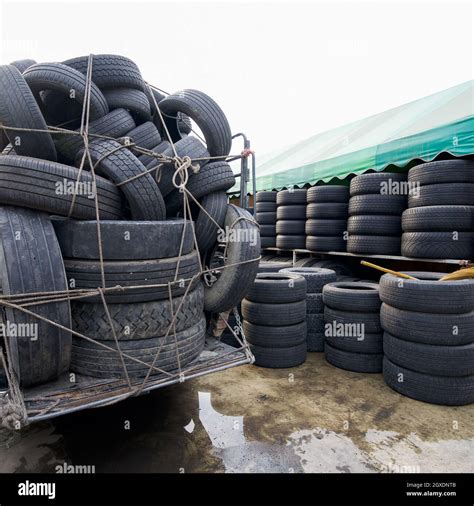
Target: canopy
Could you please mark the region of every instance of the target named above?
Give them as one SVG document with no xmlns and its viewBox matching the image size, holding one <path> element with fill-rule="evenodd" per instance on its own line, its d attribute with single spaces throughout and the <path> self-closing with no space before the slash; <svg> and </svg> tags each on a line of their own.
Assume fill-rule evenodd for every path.
<svg viewBox="0 0 474 506">
<path fill-rule="evenodd" d="M 412 161 L 418 159 L 429 162 L 443 152 L 458 156 L 474 154 L 474 79 L 443 91 L 332 130 L 318 134 L 291 146 L 257 159 L 257 175 L 256 184 L 257 190 L 277 190 L 287 187 L 313 185 L 319 182 L 327 182 L 334 178 L 343 179 L 352 174 L 359 174 L 369 170 L 381 171 L 390 165 L 404 167 Z"/>
</svg>

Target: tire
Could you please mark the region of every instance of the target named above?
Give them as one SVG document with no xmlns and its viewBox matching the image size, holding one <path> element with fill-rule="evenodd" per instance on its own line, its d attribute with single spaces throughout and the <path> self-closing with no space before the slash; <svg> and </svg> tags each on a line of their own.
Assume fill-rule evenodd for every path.
<svg viewBox="0 0 474 506">
<path fill-rule="evenodd" d="M 263 224 L 265 225 L 260 225 L 260 230 L 261 238 L 264 237 L 275 237 L 276 235 L 276 226 L 274 225 L 267 225 Z"/>
<path fill-rule="evenodd" d="M 40 92 L 47 90 L 55 92 L 62 95 L 72 102 L 78 103 L 81 111 L 85 97 L 86 89 L 86 77 L 79 72 L 65 65 L 58 63 L 46 63 L 44 64 L 37 64 L 30 67 L 22 74 L 32 91 L 36 96 L 38 101 L 41 101 Z M 96 84 L 92 81 L 90 92 L 90 100 L 89 113 L 91 121 L 107 114 L 109 110 L 106 99 Z M 74 90 L 74 95 L 71 95 L 71 90 Z"/>
<path fill-rule="evenodd" d="M 285 205 L 277 207 L 276 218 L 278 220 L 299 220 L 306 221 L 306 205 Z"/>
<path fill-rule="evenodd" d="M 295 367 L 301 364 L 306 360 L 307 348 L 306 342 L 296 346 L 284 348 L 274 348 L 257 346 L 252 344 L 249 345 L 250 350 L 255 357 L 255 365 L 268 368 L 288 368 Z"/>
<path fill-rule="evenodd" d="M 276 224 L 276 213 L 274 212 L 257 212 L 255 216 L 256 221 L 260 224 L 263 225 L 265 224 L 274 225 Z"/>
<path fill-rule="evenodd" d="M 306 236 L 306 249 L 310 251 L 346 251 L 346 242 L 342 237 L 320 236 Z"/>
<path fill-rule="evenodd" d="M 344 261 L 330 260 L 317 260 L 311 267 L 316 267 L 329 269 L 334 271 L 337 276 L 354 276 L 351 270 L 348 266 Z"/>
<path fill-rule="evenodd" d="M 307 190 L 307 203 L 347 203 L 349 199 L 349 187 L 340 185 L 328 185 L 326 186 L 315 186 Z"/>
<path fill-rule="evenodd" d="M 123 183 L 120 187 L 129 206 L 132 220 L 143 220 L 158 221 L 166 218 L 166 210 L 164 200 L 157 185 L 150 174 L 145 172 L 145 168 L 137 158 L 128 150 L 123 148 L 119 142 L 107 140 L 98 140 L 89 143 L 89 152 L 97 173 L 104 175 L 116 185 Z M 77 162 L 82 156 L 83 150 L 81 150 L 76 158 Z M 132 180 L 130 179 L 139 175 L 143 175 Z"/>
<path fill-rule="evenodd" d="M 169 298 L 170 294 L 167 284 L 176 280 L 184 281 L 173 284 L 170 289 L 172 297 L 180 296 L 186 291 L 191 279 L 199 274 L 200 270 L 197 253 L 193 252 L 181 257 L 177 257 L 143 261 L 103 261 L 106 287 L 126 286 L 139 286 L 144 288 L 125 290 L 119 290 L 108 292 L 105 297 L 108 303 L 126 303 L 145 302 Z M 69 288 L 86 289 L 94 290 L 102 285 L 100 261 L 88 260 L 64 259 Z M 101 302 L 100 296 L 92 296 L 81 300 L 93 303 Z M 165 285 L 146 289 L 145 285 L 161 285 Z M 196 278 L 192 285 L 197 284 Z"/>
<path fill-rule="evenodd" d="M 278 206 L 297 205 L 306 205 L 306 201 L 307 191 L 306 189 L 296 189 L 292 190 L 282 190 L 277 193 L 276 202 Z"/>
<path fill-rule="evenodd" d="M 379 288 L 381 300 L 387 304 L 400 309 L 428 313 L 455 314 L 471 312 L 474 305 L 474 279 L 437 282 L 445 273 L 425 272 L 406 272 L 418 280 L 399 278 L 390 274 L 386 274 L 381 277 Z"/>
<path fill-rule="evenodd" d="M 227 211 L 228 199 L 226 194 L 222 192 L 216 192 L 206 196 L 201 200 L 200 204 L 205 211 L 199 208 L 196 210 L 195 225 L 195 233 L 198 247 L 200 252 L 203 256 L 216 244 L 217 240 L 218 230 L 224 226 Z"/>
<path fill-rule="evenodd" d="M 181 134 L 183 135 L 187 135 L 191 133 L 192 131 L 192 123 L 190 118 L 186 115 L 182 113 L 178 113 L 177 116 L 178 129 Z"/>
<path fill-rule="evenodd" d="M 440 232 L 444 231 L 449 232 L 456 231 L 460 232 L 465 231 L 470 231 L 474 229 L 474 206 L 436 205 L 435 206 L 415 207 L 405 210 L 402 216 L 402 227 L 404 232 Z"/>
<path fill-rule="evenodd" d="M 363 330 L 364 334 L 378 334 L 382 332 L 379 313 L 341 310 L 334 309 L 328 306 L 325 306 L 324 311 L 325 322 L 328 324 L 348 324 L 363 325 Z"/>
<path fill-rule="evenodd" d="M 259 263 L 258 269 L 258 273 L 279 273 L 280 270 L 285 268 L 291 266 L 290 262 L 267 261 L 261 261 Z"/>
<path fill-rule="evenodd" d="M 139 69 L 133 61 L 123 56 L 106 54 L 93 55 L 92 66 L 92 81 L 100 88 L 114 88 L 119 87 L 132 88 L 144 91 L 144 82 Z M 88 62 L 88 56 L 81 56 L 64 61 L 63 64 L 68 66 L 85 75 L 87 74 Z"/>
<path fill-rule="evenodd" d="M 258 226 L 249 213 L 242 208 L 229 204 L 227 210 L 224 226 L 225 230 L 235 229 L 237 238 L 242 236 L 243 240 L 227 243 L 227 248 L 224 268 L 212 286 L 205 288 L 205 310 L 211 312 L 222 312 L 235 307 L 250 290 L 257 274 L 261 246 Z"/>
<path fill-rule="evenodd" d="M 398 338 L 417 343 L 440 346 L 460 346 L 472 343 L 474 340 L 474 310 L 466 313 L 454 314 L 442 314 L 402 310 L 383 303 L 380 311 L 381 325 L 385 331 Z"/>
<path fill-rule="evenodd" d="M 189 136 L 182 139 L 174 145 L 177 155 L 182 158 L 189 155 L 194 165 L 202 168 L 209 158 L 209 154 L 205 147 L 197 138 Z M 165 197 L 172 192 L 176 188 L 173 183 L 173 176 L 175 172 L 175 168 L 174 163 L 162 163 L 156 160 L 154 160 L 147 165 L 147 169 L 157 168 L 161 165 L 160 169 L 152 173 L 158 183 L 161 193 Z M 172 157 L 175 156 L 173 148 L 170 146 L 161 153 L 165 156 Z M 188 174 L 191 174 L 191 170 L 188 169 Z M 179 183 L 179 177 L 176 182 Z"/>
<path fill-rule="evenodd" d="M 161 154 L 165 152 L 171 146 L 169 142 L 165 141 L 161 141 L 158 145 L 150 149 L 152 151 L 155 153 Z M 145 154 L 142 154 L 137 157 L 146 168 L 151 162 L 155 162 L 157 159 L 153 156 Z"/>
<path fill-rule="evenodd" d="M 204 348 L 206 323 L 203 317 L 197 324 L 190 328 L 164 338 L 133 340 L 120 342 L 119 347 L 122 352 L 151 365 L 154 361 L 155 367 L 166 371 L 178 370 L 188 365 L 196 359 Z M 98 378 L 124 377 L 123 366 L 118 353 L 104 349 L 97 344 L 88 342 L 82 339 L 77 338 L 73 340 L 71 371 Z M 123 358 L 130 378 L 145 377 L 150 368 L 127 358 Z M 117 345 L 107 341 L 107 346 L 117 349 Z M 161 374 L 159 370 L 152 370 L 151 375 Z"/>
<path fill-rule="evenodd" d="M 331 346 L 326 340 L 325 347 L 325 357 L 328 362 L 336 367 L 354 372 L 377 373 L 383 372 L 382 371 L 383 354 L 370 354 L 356 353 L 340 350 Z"/>
<path fill-rule="evenodd" d="M 408 208 L 441 205 L 461 205 L 474 206 L 474 183 L 443 183 L 441 184 L 433 184 L 421 186 L 417 195 L 410 195 L 408 199 Z"/>
<path fill-rule="evenodd" d="M 139 147 L 152 150 L 154 146 L 161 144 L 161 137 L 159 132 L 155 125 L 150 121 L 146 121 L 148 122 L 143 123 L 137 127 L 132 129 L 124 134 L 119 135 L 124 136 L 129 138 L 132 143 Z"/>
<path fill-rule="evenodd" d="M 307 205 L 306 212 L 306 217 L 309 219 L 333 219 L 338 220 L 343 219 L 347 219 L 348 211 L 348 203 L 311 203 Z"/>
<path fill-rule="evenodd" d="M 37 158 L 47 160 L 56 161 L 57 155 L 53 140 L 47 129 L 47 125 L 32 93 L 25 80 L 17 69 L 13 66 L 3 65 L 0 69 L 0 121 L 3 126 L 9 127 L 45 130 L 44 132 L 34 132 L 6 130 L 5 133 L 18 155 Z"/>
<path fill-rule="evenodd" d="M 231 129 L 223 111 L 213 99 L 200 91 L 188 89 L 169 95 L 160 102 L 159 106 L 164 116 L 165 122 L 173 142 L 177 142 L 181 139 L 181 135 L 176 118 L 178 112 L 184 113 L 192 119 L 198 126 L 202 132 L 206 142 L 207 149 L 212 157 L 227 156 L 230 152 L 232 141 Z"/>
<path fill-rule="evenodd" d="M 196 288 L 184 296 L 174 298 L 172 307 L 169 299 L 148 302 L 128 304 L 109 304 L 108 309 L 114 325 L 115 333 L 118 340 L 140 340 L 156 338 L 163 336 L 169 331 L 169 335 L 185 330 L 195 325 L 202 319 L 203 311 L 203 287 L 200 282 Z M 72 301 L 71 305 L 73 330 L 94 339 L 106 341 L 114 341 L 114 335 L 111 330 L 107 314 L 102 303 L 92 304 L 79 301 Z M 174 324 L 170 329 L 173 319 L 173 314 L 177 314 Z"/>
<path fill-rule="evenodd" d="M 331 219 L 321 220 L 310 219 L 306 221 L 305 230 L 306 236 L 336 236 L 341 237 L 347 228 L 347 220 L 329 220 Z"/>
<path fill-rule="evenodd" d="M 378 284 L 374 283 L 358 282 L 335 282 L 325 285 L 323 289 L 323 299 L 325 305 L 337 310 L 344 311 L 379 312 L 381 304 L 379 296 L 379 289 Z"/>
<path fill-rule="evenodd" d="M 307 331 L 306 322 L 302 322 L 294 325 L 280 326 L 279 327 L 254 324 L 244 320 L 243 323 L 243 328 L 246 339 L 252 345 L 263 347 L 280 348 L 284 348 L 296 346 L 306 342 L 306 337 Z"/>
<path fill-rule="evenodd" d="M 383 338 L 384 353 L 391 362 L 416 372 L 438 376 L 460 377 L 474 375 L 474 343 L 458 346 L 444 346 L 427 344 L 413 343 L 393 336 L 385 331 Z"/>
<path fill-rule="evenodd" d="M 35 60 L 29 59 L 24 59 L 22 60 L 17 60 L 10 63 L 9 65 L 16 67 L 19 71 L 21 73 L 22 73 L 28 68 L 33 65 L 37 63 Z"/>
<path fill-rule="evenodd" d="M 307 313 L 307 317 L 306 322 L 308 327 L 308 331 L 313 333 L 324 334 L 325 327 L 324 314 L 322 313 Z"/>
<path fill-rule="evenodd" d="M 256 213 L 269 212 L 276 213 L 277 207 L 276 203 L 274 202 L 256 202 L 255 209 Z"/>
<path fill-rule="evenodd" d="M 128 110 L 138 121 L 142 122 L 151 121 L 151 107 L 148 99 L 144 92 L 133 88 L 110 88 L 102 90 L 110 110 L 121 108 Z"/>
<path fill-rule="evenodd" d="M 325 342 L 324 334 L 320 333 L 308 332 L 307 335 L 307 352 L 324 352 Z"/>
<path fill-rule="evenodd" d="M 25 209 L 9 207 L 0 207 L 0 228 L 2 246 L 0 250 L 0 262 L 2 277 L 2 290 L 4 295 L 45 292 L 67 291 L 66 277 L 61 252 L 50 221 L 46 215 Z M 26 387 L 54 380 L 69 368 L 71 349 L 71 334 L 21 311 L 5 307 L 3 312 L 5 320 L 12 324 L 36 328 L 36 340 L 34 334 L 23 335 L 13 338 L 8 337 L 11 354 L 11 364 L 21 385 Z M 36 305 L 29 308 L 33 312 L 65 327 L 71 328 L 71 313 L 68 301 Z"/>
<path fill-rule="evenodd" d="M 355 336 L 328 336 L 326 333 L 326 343 L 336 349 L 352 353 L 369 354 L 383 354 L 383 335 L 380 333 L 365 333 L 364 335 L 359 337 Z"/>
<path fill-rule="evenodd" d="M 129 112 L 123 109 L 116 109 L 102 117 L 89 123 L 89 134 L 93 134 L 98 135 L 117 138 L 122 137 L 135 128 L 135 123 Z M 77 154 L 84 146 L 83 138 L 79 135 L 75 134 L 58 135 L 55 142 L 57 150 L 65 160 L 74 163 Z M 90 136 L 90 141 L 94 140 L 94 136 Z"/>
<path fill-rule="evenodd" d="M 408 174 L 408 181 L 415 184 L 424 185 L 451 183 L 474 183 L 474 164 L 472 160 L 444 160 L 432 162 L 424 163 L 411 168 Z"/>
<path fill-rule="evenodd" d="M 301 276 L 294 274 L 279 272 L 276 273 L 259 273 L 255 279 L 254 283 L 246 295 L 246 299 L 252 302 L 263 303 L 279 303 L 296 302 L 305 300 L 306 296 L 306 280 Z"/>
<path fill-rule="evenodd" d="M 302 235 L 298 236 L 299 235 L 277 235 L 276 240 L 276 247 L 282 249 L 305 249 L 306 236 Z"/>
<path fill-rule="evenodd" d="M 276 247 L 276 236 L 261 236 L 261 247 L 264 248 Z"/>
<path fill-rule="evenodd" d="M 0 156 L 0 203 L 7 205 L 30 208 L 56 215 L 68 216 L 71 207 L 72 195 L 68 193 L 70 185 L 74 190 L 78 178 L 79 172 L 77 168 L 68 166 L 53 162 L 15 155 Z M 97 191 L 100 218 L 106 220 L 115 220 L 123 217 L 123 200 L 120 192 L 113 183 L 99 176 L 96 177 L 96 186 L 94 190 L 92 177 L 89 172 L 83 171 L 80 178 L 79 183 L 83 183 L 85 188 Z M 95 200 L 85 193 L 78 192 L 71 217 L 81 219 L 96 219 Z M 58 188 L 66 190 L 58 194 Z"/>
<path fill-rule="evenodd" d="M 255 324 L 278 327 L 282 326 L 295 325 L 306 320 L 306 304 L 305 299 L 295 302 L 275 304 L 277 303 L 256 303 L 243 298 L 242 303 L 242 315 L 243 319 Z"/>
<path fill-rule="evenodd" d="M 432 258 L 468 260 L 474 258 L 474 232 L 452 232 L 407 232 L 402 235 L 401 247 L 402 255 L 409 257 L 420 258 Z"/>
<path fill-rule="evenodd" d="M 349 217 L 347 224 L 347 230 L 350 235 L 365 235 L 388 236 L 400 236 L 402 232 L 401 223 L 401 217 L 394 215 L 358 215 Z"/>
<path fill-rule="evenodd" d="M 364 215 L 401 215 L 407 206 L 407 196 L 378 194 L 370 194 L 368 195 L 359 195 L 352 197 L 349 201 L 348 212 L 349 216 Z"/>
<path fill-rule="evenodd" d="M 192 251 L 194 244 L 193 226 L 191 222 L 180 219 L 161 221 L 101 221 L 100 226 L 103 260 L 150 260 L 164 258 L 177 257 L 180 253 L 185 256 Z M 65 258 L 71 258 L 91 260 L 100 260 L 96 221 L 85 221 L 69 220 L 65 218 L 53 218 L 52 220 L 62 253 Z"/>
<path fill-rule="evenodd" d="M 307 315 L 311 314 L 315 314 L 322 313 L 324 310 L 323 295 L 320 293 L 307 293 L 306 297 L 307 309 Z"/>
<path fill-rule="evenodd" d="M 401 394 L 417 400 L 434 404 L 448 405 L 453 406 L 470 404 L 474 402 L 474 376 L 460 377 L 450 377 L 436 376 L 415 372 L 394 364 L 386 356 L 383 361 L 383 373 L 384 379 L 388 386 Z"/>
<path fill-rule="evenodd" d="M 376 173 L 372 173 L 359 175 L 352 179 L 350 183 L 350 196 L 373 194 L 382 194 L 383 189 L 391 182 L 397 183 L 406 182 L 407 180 L 407 173 L 399 173 L 380 172 Z"/>
<path fill-rule="evenodd" d="M 276 222 L 276 234 L 279 235 L 296 235 L 296 236 L 305 234 L 305 226 L 306 222 L 303 220 L 280 220 Z"/>
<path fill-rule="evenodd" d="M 347 242 L 347 251 L 351 253 L 362 254 L 398 255 L 400 255 L 401 243 L 401 237 L 368 235 L 349 235 Z"/>
<path fill-rule="evenodd" d="M 304 277 L 306 280 L 306 287 L 307 293 L 321 293 L 326 284 L 336 281 L 336 275 L 334 271 L 328 269 L 316 267 L 289 267 L 279 272 L 295 274 Z"/>
<path fill-rule="evenodd" d="M 277 192 L 275 191 L 261 191 L 256 193 L 256 203 L 271 202 L 277 203 L 276 202 Z"/>
</svg>

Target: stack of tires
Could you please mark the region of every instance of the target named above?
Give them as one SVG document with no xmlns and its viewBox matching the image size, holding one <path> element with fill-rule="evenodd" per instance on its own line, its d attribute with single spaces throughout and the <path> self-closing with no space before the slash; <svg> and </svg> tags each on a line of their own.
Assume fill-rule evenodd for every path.
<svg viewBox="0 0 474 506">
<path fill-rule="evenodd" d="M 312 352 L 323 352 L 325 339 L 324 332 L 324 307 L 322 291 L 325 285 L 336 281 L 336 273 L 329 269 L 313 267 L 297 267 L 293 268 L 287 268 L 280 271 L 280 272 L 296 274 L 305 277 L 307 290 L 306 297 L 306 305 L 307 311 L 306 315 L 307 331 L 307 351 Z"/>
<path fill-rule="evenodd" d="M 413 190 L 408 199 L 408 209 L 403 213 L 402 220 L 403 233 L 402 238 L 402 255 L 418 258 L 474 259 L 474 162 L 470 160 L 445 160 L 422 164 L 412 168 L 408 175 L 408 182 Z"/>
<path fill-rule="evenodd" d="M 349 188 L 345 186 L 332 185 L 334 186 L 318 186 L 310 188 L 307 192 L 307 219 L 305 228 L 306 236 L 306 249 L 313 251 L 346 251 L 346 241 L 347 219 L 349 195 Z"/>
<path fill-rule="evenodd" d="M 277 203 L 276 205 L 277 192 L 271 191 L 261 191 L 256 193 L 255 214 L 255 218 L 260 227 L 261 244 L 262 248 L 275 247 L 276 245 L 276 219 Z"/>
<path fill-rule="evenodd" d="M 381 321 L 384 331 L 384 354 L 383 373 L 386 383 L 399 393 L 418 400 L 436 404 L 453 405 L 469 404 L 474 402 L 474 280 L 439 281 L 442 273 L 420 272 L 407 272 L 417 280 L 404 279 L 388 274 L 381 277 L 380 284 L 380 296 L 383 302 L 381 310 Z"/>
<path fill-rule="evenodd" d="M 304 189 L 291 189 L 278 192 L 276 200 L 277 205 L 276 240 L 276 247 L 283 249 L 305 249 L 306 245 L 305 227 L 306 219 L 306 197 L 307 191 Z"/>
<path fill-rule="evenodd" d="M 349 217 L 347 227 L 348 234 L 347 251 L 358 254 L 373 254 L 400 255 L 401 243 L 401 216 L 406 207 L 407 199 L 406 174 L 398 173 L 372 173 L 356 176 L 350 184 Z"/>
<path fill-rule="evenodd" d="M 297 366 L 305 361 L 307 352 L 306 337 L 307 332 L 306 319 L 306 282 L 304 278 L 295 274 L 287 273 L 259 273 L 251 289 L 242 302 L 243 329 L 251 350 L 255 358 L 255 365 L 272 368 L 285 368 Z"/>
<path fill-rule="evenodd" d="M 373 283 L 341 281 L 329 284 L 324 287 L 323 292 L 325 327 L 325 358 L 331 364 L 339 368 L 357 372 L 377 373 L 382 371 L 383 353 L 383 347 L 382 330 L 379 313 L 381 302 L 379 298 L 379 289 L 377 284 Z"/>
</svg>

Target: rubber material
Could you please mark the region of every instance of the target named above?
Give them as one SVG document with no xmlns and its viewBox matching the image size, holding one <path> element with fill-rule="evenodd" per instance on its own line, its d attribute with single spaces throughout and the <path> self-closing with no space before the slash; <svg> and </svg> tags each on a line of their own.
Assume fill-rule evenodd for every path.
<svg viewBox="0 0 474 506">
<path fill-rule="evenodd" d="M 414 167 L 408 172 L 408 181 L 417 184 L 424 185 L 446 183 L 474 183 L 474 162 L 471 160 L 463 160 L 458 159 L 454 160 L 443 160 L 430 162 L 421 164 Z"/>
<path fill-rule="evenodd" d="M 250 350 L 255 357 L 255 365 L 270 368 L 288 368 L 295 367 L 301 364 L 306 360 L 307 348 L 306 343 L 303 343 L 296 346 L 284 348 L 274 348 L 257 346 L 252 344 L 249 345 Z"/>
<path fill-rule="evenodd" d="M 401 247 L 402 255 L 410 257 L 423 258 L 432 258 L 468 260 L 474 258 L 474 232 L 453 232 L 406 232 L 402 234 Z"/>
<path fill-rule="evenodd" d="M 253 302 L 272 303 L 277 303 L 296 302 L 306 299 L 306 280 L 301 276 L 294 274 L 279 272 L 276 273 L 258 273 L 252 286 L 246 295 L 246 299 Z"/>
<path fill-rule="evenodd" d="M 227 195 L 223 192 L 215 192 L 206 196 L 201 200 L 200 204 L 205 211 L 200 209 L 196 210 L 197 206 L 190 205 L 194 208 L 195 218 L 195 228 L 197 241 L 200 252 L 204 254 L 212 248 L 216 244 L 219 227 L 223 227 L 226 217 L 228 200 Z"/>
<path fill-rule="evenodd" d="M 110 110 L 121 108 L 128 110 L 139 122 L 151 121 L 151 107 L 147 97 L 143 91 L 131 88 L 107 88 L 103 92 Z"/>
<path fill-rule="evenodd" d="M 358 215 L 349 217 L 347 224 L 347 231 L 352 235 L 366 235 L 389 236 L 400 236 L 402 231 L 401 226 L 401 217 L 393 215 Z"/>
<path fill-rule="evenodd" d="M 347 219 L 348 211 L 348 203 L 311 203 L 307 205 L 306 212 L 306 217 L 309 219 Z"/>
<path fill-rule="evenodd" d="M 305 244 L 307 249 L 310 251 L 346 251 L 347 243 L 348 242 L 341 237 L 327 236 L 307 236 Z"/>
<path fill-rule="evenodd" d="M 344 336 L 330 336 L 326 331 L 326 343 L 336 349 L 353 353 L 372 354 L 383 354 L 383 337 L 382 333 L 365 333 L 361 336 L 354 336 L 350 335 Z"/>
<path fill-rule="evenodd" d="M 324 304 L 338 310 L 345 311 L 379 312 L 381 304 L 379 296 L 379 289 L 378 284 L 374 283 L 358 282 L 335 282 L 325 285 L 323 289 L 323 296 Z"/>
<path fill-rule="evenodd" d="M 359 195 L 351 197 L 349 201 L 348 212 L 349 216 L 362 215 L 401 215 L 407 206 L 407 197 L 398 195 L 372 194 L 367 195 Z"/>
<path fill-rule="evenodd" d="M 299 235 L 276 235 L 276 247 L 283 249 L 304 249 L 306 244 L 306 236 L 302 235 L 298 236 Z"/>
<path fill-rule="evenodd" d="M 463 205 L 474 206 L 474 183 L 443 183 L 441 184 L 433 184 L 420 187 L 418 195 L 410 195 L 408 199 L 408 208 L 439 205 Z"/>
<path fill-rule="evenodd" d="M 455 231 L 470 231 L 474 230 L 474 206 L 435 205 L 435 206 L 416 207 L 408 209 L 402 214 L 402 227 L 404 232 L 427 232 L 431 231 L 435 232 L 448 231 L 450 232 Z"/>
<path fill-rule="evenodd" d="M 277 220 L 306 220 L 306 205 L 281 205 L 277 207 L 276 216 Z"/>
<path fill-rule="evenodd" d="M 306 301 L 304 300 L 295 302 L 275 304 L 253 302 L 243 298 L 241 306 L 242 308 L 242 317 L 246 320 L 255 324 L 271 326 L 282 326 L 298 324 L 306 320 Z"/>
<path fill-rule="evenodd" d="M 402 173 L 379 172 L 375 173 L 368 173 L 357 176 L 350 181 L 350 196 L 370 194 L 379 194 L 388 188 L 391 182 L 395 183 L 398 187 L 398 183 L 407 181 L 407 173 Z"/>
<path fill-rule="evenodd" d="M 243 322 L 243 328 L 247 341 L 251 344 L 264 347 L 278 348 L 295 346 L 306 342 L 307 329 L 305 321 L 294 325 L 282 326 L 268 326 L 253 324 L 245 320 Z"/>
<path fill-rule="evenodd" d="M 347 230 L 347 220 L 317 219 L 307 219 L 305 227 L 305 232 L 307 236 L 330 236 L 343 237 L 343 233 Z"/>
<path fill-rule="evenodd" d="M 347 251 L 352 253 L 396 255 L 400 255 L 401 245 L 401 241 L 400 237 L 388 236 L 366 235 L 349 235 L 347 242 Z"/>
<path fill-rule="evenodd" d="M 340 350 L 332 346 L 326 341 L 325 346 L 325 357 L 328 362 L 336 367 L 355 372 L 376 373 L 382 372 L 383 354 L 370 354 L 356 353 Z"/>
<path fill-rule="evenodd" d="M 289 268 L 286 268 L 279 272 L 295 274 L 302 276 L 306 279 L 306 285 L 307 293 L 321 293 L 326 284 L 336 281 L 336 276 L 335 272 L 329 269 L 314 267 L 293 267 Z"/>
<path fill-rule="evenodd" d="M 317 186 L 307 189 L 307 203 L 347 203 L 349 199 L 349 187 L 340 185 L 329 185 L 325 186 Z"/>
<path fill-rule="evenodd" d="M 282 190 L 277 193 L 276 202 L 278 206 L 287 205 L 301 205 L 301 204 L 305 205 L 306 203 L 307 190 L 303 189 L 296 189 L 292 190 Z"/>
</svg>

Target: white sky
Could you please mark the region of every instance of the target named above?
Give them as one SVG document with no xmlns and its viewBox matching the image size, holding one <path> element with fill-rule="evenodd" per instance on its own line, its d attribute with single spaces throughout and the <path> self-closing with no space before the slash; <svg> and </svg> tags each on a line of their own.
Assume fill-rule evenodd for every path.
<svg viewBox="0 0 474 506">
<path fill-rule="evenodd" d="M 118 53 L 132 58 L 150 83 L 170 92 L 185 88 L 200 89 L 213 97 L 223 108 L 234 132 L 243 131 L 248 135 L 258 156 L 318 133 L 419 98 L 473 78 L 474 28 L 473 5 L 470 1 L 350 2 L 331 1 L 293 2 L 103 2 L 31 2 L 1 0 L 0 20 L 0 60 L 3 65 L 15 59 L 32 58 L 39 62 L 58 61 L 89 53 Z M 233 153 L 240 151 L 240 145 L 234 148 Z"/>
</svg>

